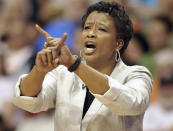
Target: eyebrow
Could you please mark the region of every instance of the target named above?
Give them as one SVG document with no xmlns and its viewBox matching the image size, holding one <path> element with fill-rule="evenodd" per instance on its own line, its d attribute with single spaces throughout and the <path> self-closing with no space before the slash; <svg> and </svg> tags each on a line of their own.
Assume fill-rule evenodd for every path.
<svg viewBox="0 0 173 131">
<path fill-rule="evenodd" d="M 84 24 L 95 24 L 92 22 L 87 22 Z M 101 25 L 106 26 L 104 27 L 108 27 L 104 24 L 99 22 L 98 24 Z"/>
</svg>

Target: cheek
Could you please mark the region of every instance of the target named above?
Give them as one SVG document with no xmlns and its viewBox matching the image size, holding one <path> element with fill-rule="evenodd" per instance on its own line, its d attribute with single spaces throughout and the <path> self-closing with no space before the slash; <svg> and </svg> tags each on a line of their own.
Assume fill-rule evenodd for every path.
<svg viewBox="0 0 173 131">
<path fill-rule="evenodd" d="M 109 36 L 107 36 L 103 37 L 101 40 L 100 38 L 100 42 L 102 42 L 102 44 L 105 48 L 110 50 L 111 49 L 115 50 L 113 49 L 115 49 L 117 45 L 116 46 L 116 41 L 113 37 Z"/>
<path fill-rule="evenodd" d="M 113 52 L 115 51 L 115 47 L 112 42 L 105 41 L 105 43 L 103 40 L 99 47 L 101 49 L 99 49 L 101 53 L 108 54 L 110 53 L 111 55 L 112 53 Z"/>
<path fill-rule="evenodd" d="M 84 43 L 86 36 L 85 34 L 87 33 L 82 32 L 81 37 L 81 45 L 83 48 L 84 45 Z"/>
</svg>

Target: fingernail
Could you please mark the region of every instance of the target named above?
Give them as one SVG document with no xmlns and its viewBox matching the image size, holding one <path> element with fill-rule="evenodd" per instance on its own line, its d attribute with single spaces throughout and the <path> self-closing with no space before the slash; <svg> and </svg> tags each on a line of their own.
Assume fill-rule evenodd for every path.
<svg viewBox="0 0 173 131">
<path fill-rule="evenodd" d="M 66 32 L 63 34 L 67 36 L 67 33 Z"/>
</svg>

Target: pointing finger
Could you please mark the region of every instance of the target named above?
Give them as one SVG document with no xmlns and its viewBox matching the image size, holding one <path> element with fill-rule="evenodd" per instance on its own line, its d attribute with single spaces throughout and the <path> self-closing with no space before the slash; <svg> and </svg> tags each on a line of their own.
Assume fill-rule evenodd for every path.
<svg viewBox="0 0 173 131">
<path fill-rule="evenodd" d="M 38 32 L 47 40 L 48 37 L 51 37 L 48 33 L 37 24 L 36 23 L 35 27 Z"/>
<path fill-rule="evenodd" d="M 61 48 L 62 45 L 63 47 L 63 43 L 64 45 L 66 38 L 67 40 L 67 33 L 64 33 L 64 34 L 58 43 L 56 47 L 57 49 Z"/>
</svg>

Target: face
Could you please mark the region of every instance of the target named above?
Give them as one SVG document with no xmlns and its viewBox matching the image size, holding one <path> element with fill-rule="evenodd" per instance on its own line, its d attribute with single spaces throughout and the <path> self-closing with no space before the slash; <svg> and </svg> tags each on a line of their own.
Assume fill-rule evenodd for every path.
<svg viewBox="0 0 173 131">
<path fill-rule="evenodd" d="M 169 110 L 170 108 L 172 111 L 173 107 L 173 84 L 172 80 L 173 76 L 173 66 L 171 65 L 163 65 L 165 66 L 160 66 L 158 72 L 158 77 L 160 78 L 159 81 L 159 100 L 162 105 L 164 108 Z"/>
<path fill-rule="evenodd" d="M 9 34 L 9 37 L 7 41 L 8 42 L 8 46 L 13 49 L 19 49 L 27 45 L 28 44 L 28 40 L 26 34 L 26 27 L 27 27 L 26 23 L 19 21 L 13 21 L 13 23 L 11 23 L 11 30 Z"/>
<path fill-rule="evenodd" d="M 148 29 L 149 29 L 148 32 L 147 38 L 151 47 L 153 51 L 157 51 L 167 46 L 168 37 L 169 37 L 167 30 L 165 26 L 162 22 L 155 20 L 151 21 L 151 22 Z"/>
<path fill-rule="evenodd" d="M 82 32 L 82 38 L 81 42 L 82 42 L 81 48 L 82 46 L 81 52 L 82 50 L 82 55 L 88 64 L 102 64 L 106 63 L 107 64 L 113 61 L 115 61 L 115 55 L 116 51 L 115 50 L 117 47 L 116 31 L 113 18 L 106 13 L 94 11 L 88 17 L 85 23 L 84 28 Z"/>
<path fill-rule="evenodd" d="M 173 11 L 173 1 L 171 0 L 159 0 L 159 2 L 158 2 L 160 6 L 160 7 L 164 9 L 164 11 L 168 12 L 168 13 Z"/>
<path fill-rule="evenodd" d="M 123 55 L 129 65 L 131 65 L 138 64 L 140 60 L 144 53 L 141 46 L 139 45 L 143 43 L 139 43 L 135 38 L 132 38 L 129 44 L 127 49 L 126 50 Z M 133 53 L 134 52 L 136 53 Z"/>
</svg>

